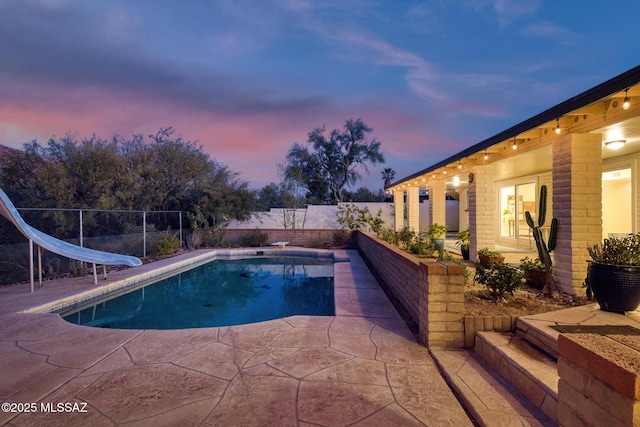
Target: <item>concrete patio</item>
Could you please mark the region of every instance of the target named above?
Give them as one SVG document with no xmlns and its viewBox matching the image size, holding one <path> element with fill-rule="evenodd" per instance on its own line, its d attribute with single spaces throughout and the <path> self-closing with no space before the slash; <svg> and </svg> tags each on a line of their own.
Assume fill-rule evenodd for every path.
<svg viewBox="0 0 640 427">
<path fill-rule="evenodd" d="M 30 295 L 27 284 L 0 289 L 0 395 L 4 403 L 35 403 L 32 413 L 0 412 L 0 423 L 14 426 L 35 425 L 101 425 L 332 426 L 412 426 L 472 426 L 471 421 L 443 378 L 426 348 L 416 343 L 414 337 L 355 251 L 336 251 L 336 255 L 351 260 L 335 264 L 336 317 L 298 316 L 248 325 L 171 331 L 102 329 L 73 325 L 64 321 L 56 314 L 19 312 L 35 307 L 44 310 L 51 301 L 69 299 L 75 294 L 95 292 L 91 277 L 54 280 Z M 149 277 L 155 271 L 171 271 L 203 254 L 197 251 L 170 259 L 111 273 L 106 286 L 113 286 L 134 276 Z M 74 403 L 86 412 L 43 412 L 43 404 Z"/>
</svg>

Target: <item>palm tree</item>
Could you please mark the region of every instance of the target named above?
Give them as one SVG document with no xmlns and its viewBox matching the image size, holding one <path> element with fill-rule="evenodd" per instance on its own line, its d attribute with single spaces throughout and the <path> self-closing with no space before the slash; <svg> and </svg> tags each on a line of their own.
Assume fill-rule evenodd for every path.
<svg viewBox="0 0 640 427">
<path fill-rule="evenodd" d="M 388 187 L 391 183 L 391 182 L 395 177 L 395 171 L 391 168 L 386 168 L 381 172 L 384 180 L 384 188 Z"/>
</svg>

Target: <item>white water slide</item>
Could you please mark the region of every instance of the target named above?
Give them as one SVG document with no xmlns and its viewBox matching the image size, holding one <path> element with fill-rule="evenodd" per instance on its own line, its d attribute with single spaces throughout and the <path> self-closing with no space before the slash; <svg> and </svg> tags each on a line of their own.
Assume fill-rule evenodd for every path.
<svg viewBox="0 0 640 427">
<path fill-rule="evenodd" d="M 61 240 L 46 234 L 28 225 L 23 219 L 13 204 L 4 191 L 0 188 L 0 214 L 13 223 L 23 235 L 29 239 L 30 272 L 31 284 L 31 292 L 34 292 L 34 267 L 33 246 L 34 242 L 38 247 L 38 261 L 39 285 L 42 286 L 42 272 L 41 249 L 43 248 L 49 251 L 68 258 L 93 264 L 94 283 L 97 284 L 97 274 L 96 265 L 99 264 L 103 265 L 103 276 L 106 281 L 106 265 L 118 265 L 137 266 L 142 265 L 141 259 L 131 256 L 111 253 L 78 246 Z"/>
</svg>

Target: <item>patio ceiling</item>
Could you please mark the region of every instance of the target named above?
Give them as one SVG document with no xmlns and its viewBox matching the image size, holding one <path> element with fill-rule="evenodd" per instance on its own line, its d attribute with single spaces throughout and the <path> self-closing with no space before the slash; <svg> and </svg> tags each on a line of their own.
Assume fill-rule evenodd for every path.
<svg viewBox="0 0 640 427">
<path fill-rule="evenodd" d="M 387 188 L 388 192 L 413 186 L 426 187 L 430 180 L 444 178 L 447 189 L 463 188 L 468 185 L 468 175 L 472 166 L 480 164 L 500 162 L 499 179 L 528 175 L 551 169 L 551 144 L 557 137 L 556 128 L 559 124 L 561 134 L 572 133 L 602 133 L 604 142 L 616 139 L 626 140 L 626 144 L 620 150 L 613 150 L 603 147 L 602 154 L 603 159 L 640 152 L 640 66 L 564 102 L 546 111 L 423 170 L 393 183 Z M 622 105 L 625 97 L 629 98 L 631 105 L 630 109 L 624 109 Z M 514 141 L 517 149 L 513 149 Z"/>
</svg>

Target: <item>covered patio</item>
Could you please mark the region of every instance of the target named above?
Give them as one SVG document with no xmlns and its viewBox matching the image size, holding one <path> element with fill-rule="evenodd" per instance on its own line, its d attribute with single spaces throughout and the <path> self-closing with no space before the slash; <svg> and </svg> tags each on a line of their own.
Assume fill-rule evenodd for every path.
<svg viewBox="0 0 640 427">
<path fill-rule="evenodd" d="M 558 220 L 557 247 L 553 253 L 555 281 L 562 291 L 572 294 L 582 293 L 587 266 L 587 246 L 600 241 L 607 236 L 637 233 L 640 214 L 638 208 L 638 164 L 640 157 L 640 66 L 638 66 L 427 168 L 392 183 L 386 187 L 387 194 L 392 195 L 395 211 L 395 230 L 408 227 L 419 233 L 426 225 L 447 223 L 446 198 L 458 198 L 458 230 L 469 228 L 471 236 L 470 257 L 476 262 L 479 249 L 514 248 L 514 252 L 531 250 L 535 253 L 536 246 L 524 214 L 528 210 L 534 218 L 538 212 L 540 189 L 544 184 L 548 189 L 547 220 L 541 230 L 547 233 L 551 217 Z M 428 193 L 428 219 L 420 218 L 420 191 Z"/>
</svg>

